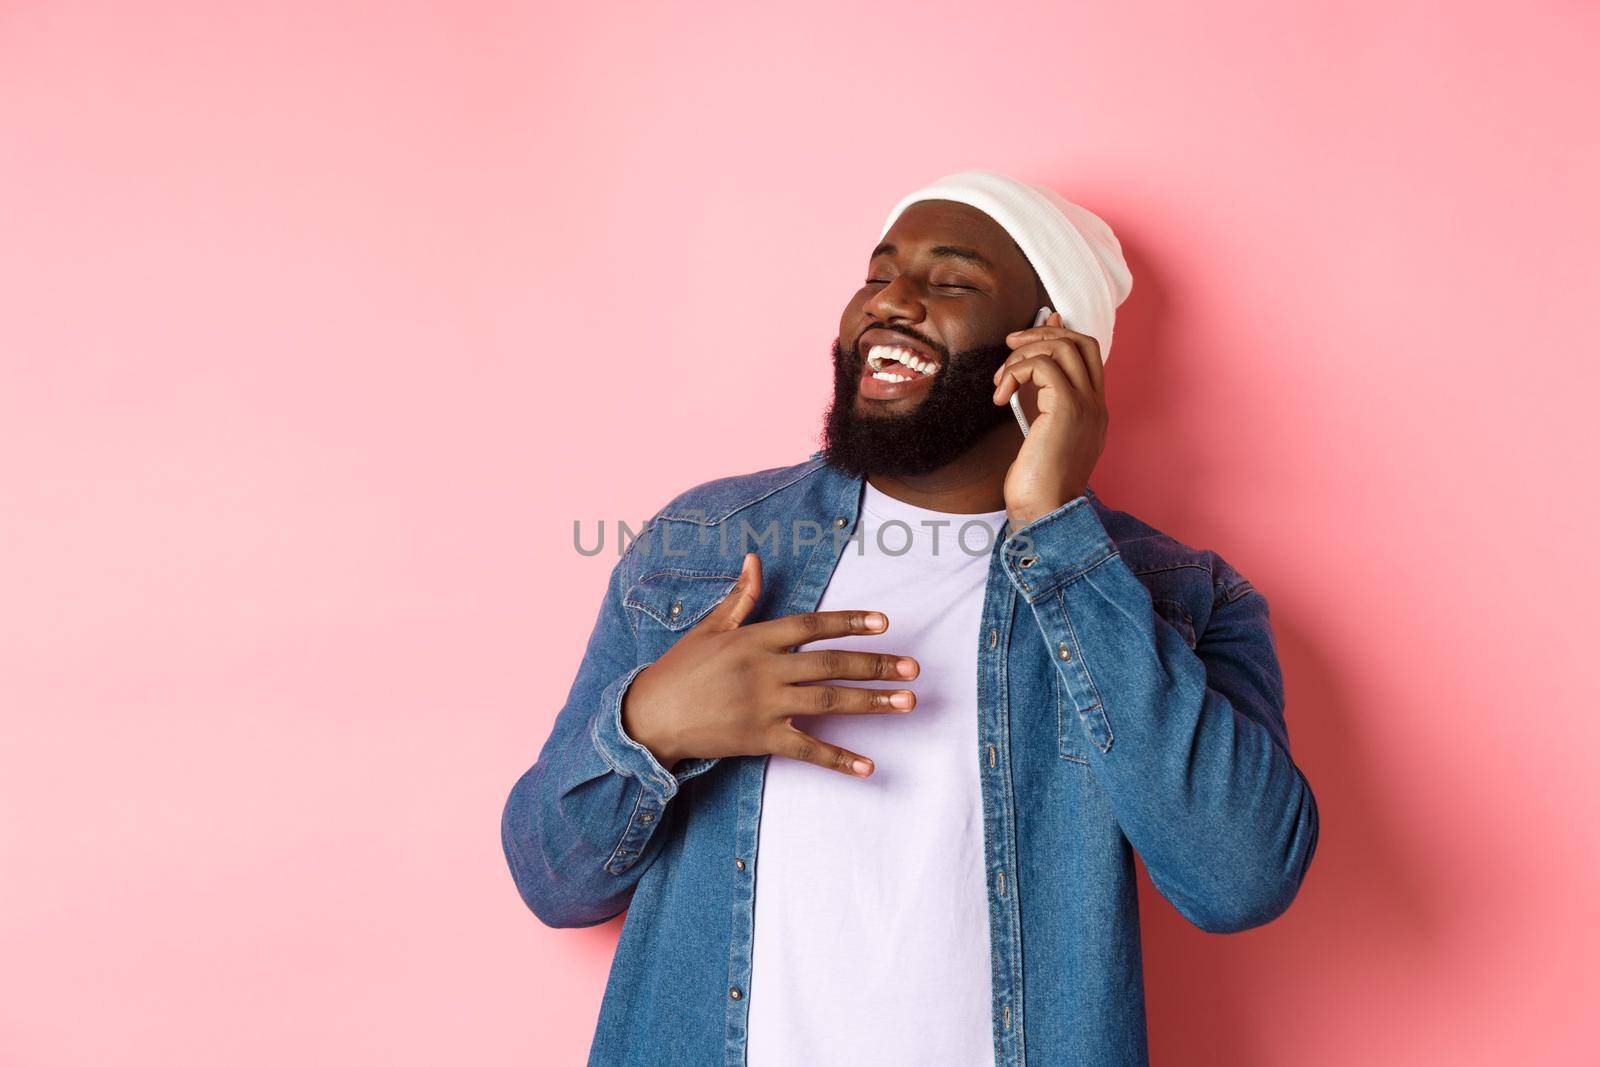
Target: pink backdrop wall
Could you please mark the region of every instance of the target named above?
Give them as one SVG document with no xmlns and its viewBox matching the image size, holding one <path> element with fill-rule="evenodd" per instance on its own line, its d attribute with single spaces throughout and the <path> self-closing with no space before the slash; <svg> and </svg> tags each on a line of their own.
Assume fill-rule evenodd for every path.
<svg viewBox="0 0 1600 1067">
<path fill-rule="evenodd" d="M 551 932 L 523 908 L 502 865 L 496 820 L 508 786 L 534 757 L 571 678 L 612 558 L 574 555 L 571 520 L 640 519 L 689 483 L 805 457 L 828 389 L 827 347 L 887 206 L 915 184 L 972 165 L 1051 183 L 1104 215 L 1122 236 L 1136 279 L 1110 368 L 1113 433 L 1095 484 L 1105 498 L 1191 543 L 1219 549 L 1269 594 L 1286 667 L 1291 734 L 1322 802 L 1323 843 L 1300 902 L 1280 923 L 1235 937 L 1201 935 L 1152 894 L 1146 899 L 1150 1016 L 1158 1064 L 1595 1063 L 1595 671 L 1594 329 L 1596 13 L 1591 5 L 1174 3 L 1097 5 L 702 5 L 692 18 L 661 5 L 9 3 L 0 8 L 0 1061 L 8 1065 L 580 1063 L 619 926 Z"/>
</svg>

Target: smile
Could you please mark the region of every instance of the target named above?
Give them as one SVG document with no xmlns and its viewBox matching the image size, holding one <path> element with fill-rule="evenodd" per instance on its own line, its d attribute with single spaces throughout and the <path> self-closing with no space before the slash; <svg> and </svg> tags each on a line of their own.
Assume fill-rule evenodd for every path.
<svg viewBox="0 0 1600 1067">
<path fill-rule="evenodd" d="M 890 345 L 874 345 L 868 350 L 866 361 L 874 379 L 887 382 L 907 382 L 938 373 L 938 364 L 921 356 L 907 348 Z"/>
</svg>

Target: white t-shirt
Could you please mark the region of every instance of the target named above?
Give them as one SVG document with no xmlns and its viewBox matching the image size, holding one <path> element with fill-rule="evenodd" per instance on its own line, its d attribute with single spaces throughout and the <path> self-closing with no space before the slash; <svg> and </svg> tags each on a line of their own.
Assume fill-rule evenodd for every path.
<svg viewBox="0 0 1600 1067">
<path fill-rule="evenodd" d="M 918 679 L 897 683 L 834 682 L 914 690 L 919 702 L 910 713 L 796 717 L 795 724 L 816 737 L 872 758 L 876 769 L 868 780 L 774 755 L 769 761 L 758 840 L 752 976 L 750 981 L 748 1063 L 755 1067 L 939 1065 L 945 1067 L 993 1065 L 991 962 L 983 839 L 977 695 L 979 630 L 991 548 L 1006 512 L 962 516 L 917 508 L 865 486 L 858 545 L 847 544 L 819 608 L 881 610 L 890 620 L 885 634 L 814 642 L 803 649 L 837 648 L 911 655 L 922 667 Z"/>
</svg>

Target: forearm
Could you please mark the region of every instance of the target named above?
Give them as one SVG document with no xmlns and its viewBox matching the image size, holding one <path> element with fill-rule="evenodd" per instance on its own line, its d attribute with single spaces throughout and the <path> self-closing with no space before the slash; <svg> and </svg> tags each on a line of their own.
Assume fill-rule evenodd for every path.
<svg viewBox="0 0 1600 1067">
<path fill-rule="evenodd" d="M 1318 824 L 1312 791 L 1290 757 L 1282 716 L 1282 689 L 1263 597 L 1253 591 L 1222 607 L 1211 621 L 1216 633 L 1204 658 L 1155 612 L 1148 591 L 1122 560 L 1086 499 L 1081 498 L 1023 531 L 1033 543 L 1027 568 L 1014 558 L 1006 564 L 1030 606 L 1087 739 L 1091 766 L 1112 804 L 1119 823 L 1163 894 L 1189 919 L 1207 930 L 1238 930 L 1271 920 L 1292 902 L 1315 848 Z"/>
<path fill-rule="evenodd" d="M 618 725 L 618 701 L 632 672 L 605 689 L 587 716 L 580 719 L 570 706 L 559 713 L 578 727 L 554 731 L 538 760 L 514 785 L 502 814 L 502 841 L 513 878 L 522 897 L 540 919 L 550 926 L 583 926 L 601 922 L 622 912 L 648 862 L 665 807 L 680 783 L 645 752 L 631 747 Z"/>
<path fill-rule="evenodd" d="M 602 922 L 625 909 L 638 881 L 658 853 L 668 807 L 685 780 L 709 768 L 714 761 L 686 761 L 666 770 L 647 748 L 624 732 L 621 705 L 636 676 L 643 670 L 622 599 L 630 582 L 626 554 L 615 568 L 577 675 L 534 765 L 514 784 L 502 812 L 501 831 L 505 857 L 520 895 L 540 920 L 551 926 L 585 926 Z"/>
</svg>

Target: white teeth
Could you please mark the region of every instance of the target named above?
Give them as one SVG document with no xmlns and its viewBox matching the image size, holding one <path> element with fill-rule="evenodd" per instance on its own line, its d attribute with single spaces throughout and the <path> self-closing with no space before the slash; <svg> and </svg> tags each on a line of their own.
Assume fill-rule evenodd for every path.
<svg viewBox="0 0 1600 1067">
<path fill-rule="evenodd" d="M 937 372 L 937 365 L 918 356 L 909 350 L 895 346 L 875 345 L 869 351 L 867 359 L 869 365 L 876 371 L 881 371 L 887 363 L 896 362 L 911 368 L 923 374 L 930 375 Z"/>
<path fill-rule="evenodd" d="M 910 376 L 900 375 L 884 371 L 877 371 L 872 374 L 871 377 L 878 380 L 889 382 L 901 382 L 913 380 Z"/>
</svg>

